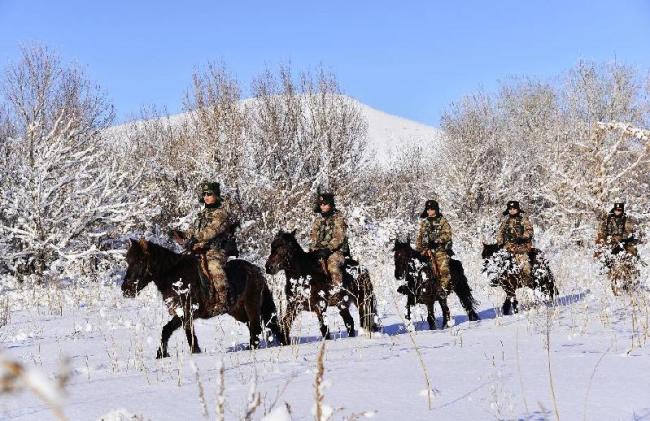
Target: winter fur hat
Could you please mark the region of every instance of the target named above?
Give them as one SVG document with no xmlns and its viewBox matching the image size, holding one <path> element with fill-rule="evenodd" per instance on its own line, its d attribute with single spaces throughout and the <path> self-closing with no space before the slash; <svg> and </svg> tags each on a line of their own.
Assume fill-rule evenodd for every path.
<svg viewBox="0 0 650 421">
<path fill-rule="evenodd" d="M 516 209 L 520 212 L 518 213 L 524 213 L 521 209 L 518 201 L 509 201 L 507 204 L 506 210 L 503 213 L 504 217 L 506 215 L 508 215 L 510 209 Z"/>
<path fill-rule="evenodd" d="M 334 195 L 335 194 L 327 192 L 329 193 L 320 193 L 317 197 L 317 199 L 314 207 L 314 211 L 315 213 L 319 213 L 321 212 L 320 207 L 321 204 L 326 203 L 330 205 L 332 209 L 332 210 L 336 208 L 335 203 Z"/>
<path fill-rule="evenodd" d="M 624 214 L 625 210 L 625 203 L 623 202 L 615 202 L 613 207 L 610 211 L 610 214 L 613 214 L 615 210 L 621 210 Z"/>
<path fill-rule="evenodd" d="M 199 186 L 199 202 L 203 204 L 204 203 L 203 196 L 206 193 L 211 193 L 220 198 L 220 184 L 217 182 L 213 182 L 203 181 Z"/>
<path fill-rule="evenodd" d="M 440 215 L 441 215 L 438 202 L 436 200 L 430 199 L 432 200 L 427 200 L 425 203 L 425 207 L 422 213 L 420 214 L 420 218 L 424 218 L 428 217 L 427 210 L 431 209 L 435 209 L 439 216 Z"/>
</svg>

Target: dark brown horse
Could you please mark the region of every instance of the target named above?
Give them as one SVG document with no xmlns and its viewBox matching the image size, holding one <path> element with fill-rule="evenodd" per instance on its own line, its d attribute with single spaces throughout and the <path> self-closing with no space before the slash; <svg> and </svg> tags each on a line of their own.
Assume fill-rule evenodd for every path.
<svg viewBox="0 0 650 421">
<path fill-rule="evenodd" d="M 356 277 L 345 270 L 342 288 L 338 291 L 333 290 L 328 274 L 324 272 L 323 267 L 314 253 L 304 251 L 296 239 L 295 230 L 290 233 L 280 231 L 273 240 L 271 246 L 271 253 L 265 265 L 267 274 L 275 274 L 283 270 L 286 278 L 285 291 L 288 303 L 286 312 L 282 322 L 283 330 L 286 336 L 285 341 L 289 341 L 290 329 L 293 321 L 300 311 L 308 311 L 315 312 L 319 321 L 321 333 L 326 339 L 330 339 L 330 334 L 324 318 L 328 306 L 337 306 L 345 324 L 349 336 L 355 336 L 354 321 L 349 310 L 351 304 L 355 304 L 359 310 L 360 322 L 363 328 L 369 331 L 377 331 L 376 316 L 376 302 L 368 271 L 356 268 Z"/>
<path fill-rule="evenodd" d="M 407 296 L 406 317 L 409 321 L 411 317 L 410 307 L 417 304 L 425 304 L 428 312 L 427 320 L 431 329 L 436 329 L 434 310 L 434 303 L 438 301 L 443 313 L 443 328 L 447 326 L 450 319 L 450 313 L 446 298 L 451 292 L 455 292 L 467 314 L 470 321 L 481 320 L 474 308 L 479 303 L 473 298 L 461 261 L 454 259 L 450 259 L 450 267 L 451 283 L 448 291 L 444 291 L 434 277 L 427 258 L 410 246 L 410 241 L 402 242 L 395 240 L 394 247 L 395 278 L 399 280 L 406 279 L 406 284 L 399 287 L 397 291 Z"/>
<path fill-rule="evenodd" d="M 493 286 L 501 286 L 507 295 L 501 310 L 505 316 L 518 312 L 518 302 L 516 298 L 516 289 L 526 287 L 542 292 L 544 300 L 552 300 L 558 293 L 553 275 L 548 262 L 537 248 L 528 253 L 531 264 L 531 277 L 526 277 L 521 274 L 512 254 L 497 244 L 483 244 L 482 258 L 483 262 L 482 270 Z"/>
<path fill-rule="evenodd" d="M 169 338 L 175 330 L 183 326 L 192 353 L 201 352 L 193 327 L 193 320 L 199 318 L 208 319 L 219 315 L 211 311 L 214 307 L 208 285 L 200 276 L 198 259 L 194 255 L 176 253 L 152 242 L 141 240 L 131 240 L 126 256 L 128 266 L 122 286 L 123 296 L 133 297 L 152 281 L 159 290 L 172 318 L 162 329 L 161 345 L 157 353 L 157 358 L 168 357 L 167 346 Z M 247 323 L 250 334 L 250 347 L 259 346 L 259 336 L 266 327 L 278 340 L 283 340 L 272 295 L 260 268 L 243 260 L 238 259 L 228 261 L 225 268 L 229 284 L 230 308 L 228 314 L 240 322 Z"/>
</svg>

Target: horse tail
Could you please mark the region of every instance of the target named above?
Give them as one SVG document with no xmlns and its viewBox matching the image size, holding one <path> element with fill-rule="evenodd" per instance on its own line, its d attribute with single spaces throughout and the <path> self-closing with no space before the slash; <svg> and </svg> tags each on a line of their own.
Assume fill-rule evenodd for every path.
<svg viewBox="0 0 650 421">
<path fill-rule="evenodd" d="M 458 297 L 462 306 L 468 314 L 476 312 L 476 307 L 481 303 L 474 298 L 462 265 L 461 261 L 453 259 L 450 260 L 452 286 L 454 291 Z"/>
<path fill-rule="evenodd" d="M 357 306 L 359 311 L 360 323 L 365 330 L 372 331 L 378 331 L 379 327 L 375 321 L 377 313 L 377 303 L 369 273 L 367 269 L 362 269 L 357 278 L 357 283 L 358 289 L 357 294 Z"/>
<path fill-rule="evenodd" d="M 279 323 L 277 309 L 271 292 L 267 284 L 264 283 L 262 294 L 262 298 L 261 313 L 263 321 L 265 327 L 269 329 L 278 340 L 283 341 L 284 339 Z"/>
</svg>

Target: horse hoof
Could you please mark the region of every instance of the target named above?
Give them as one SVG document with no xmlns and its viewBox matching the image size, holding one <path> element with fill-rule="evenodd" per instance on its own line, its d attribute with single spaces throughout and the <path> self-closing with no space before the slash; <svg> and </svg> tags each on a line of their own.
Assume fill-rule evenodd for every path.
<svg viewBox="0 0 650 421">
<path fill-rule="evenodd" d="M 356 331 L 352 330 L 349 330 L 348 333 L 348 337 L 356 337 Z"/>
<path fill-rule="evenodd" d="M 192 351 L 193 354 L 198 354 L 202 353 L 202 351 L 199 347 L 195 347 Z"/>
<path fill-rule="evenodd" d="M 162 351 L 158 350 L 156 357 L 156 359 L 168 358 L 170 357 L 169 353 L 165 351 L 164 354 Z"/>
<path fill-rule="evenodd" d="M 473 312 L 468 315 L 469 322 L 470 321 L 477 321 L 481 320 L 479 316 L 475 313 Z"/>
</svg>

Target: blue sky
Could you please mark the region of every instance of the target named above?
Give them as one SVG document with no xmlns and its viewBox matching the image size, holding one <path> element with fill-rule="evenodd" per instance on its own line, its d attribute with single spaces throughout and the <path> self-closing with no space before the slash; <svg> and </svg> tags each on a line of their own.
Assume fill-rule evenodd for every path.
<svg viewBox="0 0 650 421">
<path fill-rule="evenodd" d="M 104 1 L 0 0 L 0 67 L 17 59 L 20 44 L 38 42 L 52 47 L 67 61 L 81 64 L 89 77 L 104 88 L 115 105 L 120 121 L 136 114 L 142 105 L 165 106 L 172 113 L 181 110 L 183 94 L 189 86 L 193 69 L 210 61 L 223 61 L 242 83 L 246 94 L 253 77 L 266 68 L 290 61 L 295 69 L 310 69 L 320 64 L 336 73 L 346 93 L 378 109 L 432 125 L 438 125 L 440 114 L 450 102 L 481 87 L 492 89 L 511 76 L 526 75 L 545 78 L 563 72 L 581 59 L 604 61 L 615 60 L 635 66 L 645 72 L 650 68 L 650 1 L 537 1 L 486 0 L 456 1 L 294 1 Z"/>
</svg>

